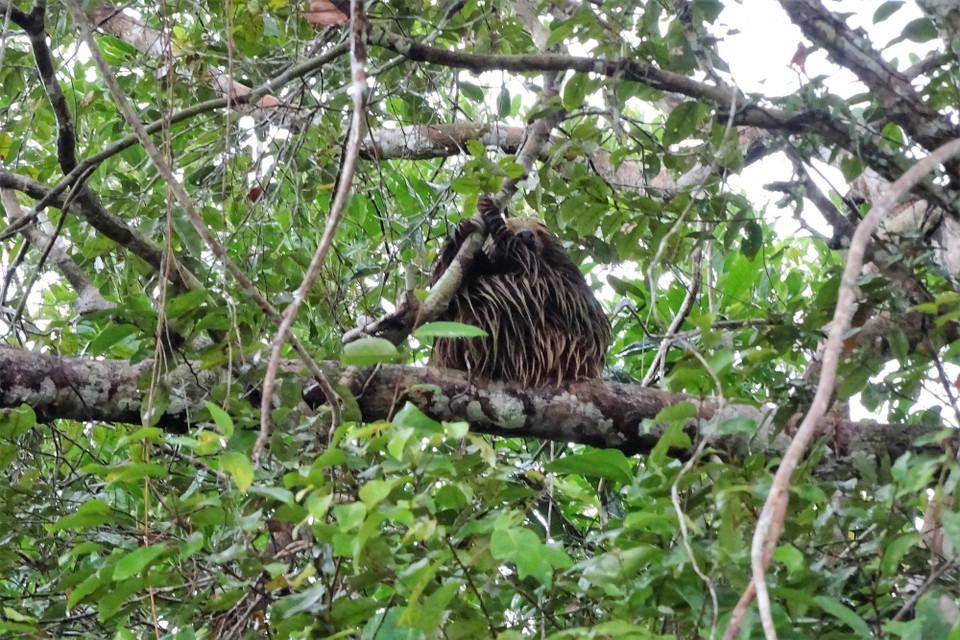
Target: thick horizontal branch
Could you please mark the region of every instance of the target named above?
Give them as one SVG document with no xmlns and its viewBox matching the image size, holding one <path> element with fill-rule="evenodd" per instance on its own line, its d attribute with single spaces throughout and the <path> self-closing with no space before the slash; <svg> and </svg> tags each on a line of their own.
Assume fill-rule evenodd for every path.
<svg viewBox="0 0 960 640">
<path fill-rule="evenodd" d="M 753 419 L 761 428 L 751 436 L 717 436 L 712 444 L 737 455 L 753 450 L 782 451 L 790 439 L 772 426 L 771 412 L 744 405 L 720 406 L 712 400 L 633 385 L 597 380 L 566 384 L 559 387 L 528 389 L 500 382 L 472 383 L 463 372 L 397 365 L 384 365 L 351 370 L 351 379 L 357 381 L 356 395 L 364 422 L 387 419 L 408 401 L 436 420 L 468 422 L 474 432 L 513 437 L 528 437 L 614 448 L 633 454 L 650 452 L 663 433 L 664 426 L 650 423 L 663 409 L 688 401 L 695 409 L 696 419 L 689 421 L 688 434 L 696 438 L 703 422 L 737 417 Z M 0 409 L 30 405 L 41 421 L 66 419 L 140 424 L 144 395 L 140 381 L 153 365 L 151 360 L 132 365 L 125 361 L 45 356 L 19 348 L 0 347 Z M 820 429 L 841 461 L 853 455 L 895 458 L 909 449 L 916 438 L 936 431 L 938 427 L 862 423 L 828 418 L 821 421 Z M 194 362 L 166 371 L 161 380 L 171 399 L 158 423 L 171 431 L 184 431 L 207 396 L 207 390 L 226 380 L 227 370 L 204 369 Z M 328 377 L 339 378 L 346 369 L 337 362 L 319 363 Z M 297 375 L 295 362 L 286 364 L 287 375 Z"/>
<path fill-rule="evenodd" d="M 529 54 L 509 55 L 474 53 L 441 48 L 420 43 L 373 26 L 368 43 L 391 49 L 413 60 L 479 72 L 499 70 L 512 72 L 575 71 L 600 75 L 643 84 L 654 89 L 684 95 L 713 105 L 720 120 L 727 120 L 730 109 L 734 111 L 732 121 L 734 125 L 792 133 L 813 133 L 863 159 L 870 167 L 889 180 L 896 180 L 913 162 L 889 150 L 884 144 L 881 135 L 862 122 L 843 123 L 830 113 L 816 110 L 794 113 L 764 105 L 760 99 L 749 99 L 734 89 L 702 82 L 635 60 L 623 58 L 617 60 L 560 54 Z M 939 186 L 926 181 L 917 186 L 917 192 L 947 210 L 958 212 L 957 195 L 951 186 L 948 194 Z"/>
<path fill-rule="evenodd" d="M 484 71 L 497 70 L 516 72 L 576 71 L 614 77 L 643 84 L 658 90 L 675 92 L 690 96 L 697 95 L 716 104 L 731 104 L 732 96 L 727 89 L 699 82 L 682 75 L 661 69 L 652 65 L 625 58 L 614 60 L 554 53 L 506 55 L 458 51 L 423 44 L 375 26 L 370 29 L 369 42 L 395 51 L 412 60 L 471 70 L 477 73 Z"/>
<path fill-rule="evenodd" d="M 461 122 L 457 123 L 384 127 L 370 131 L 361 148 L 361 157 L 370 160 L 401 159 L 416 160 L 464 154 L 468 142 L 475 140 L 509 154 L 516 153 L 524 139 L 525 127 L 492 123 Z M 646 177 L 643 164 L 629 161 L 613 162 L 609 150 L 597 149 L 587 154 L 590 165 L 611 188 L 630 192 L 643 193 L 650 189 L 666 197 L 672 196 L 684 182 L 684 178 L 674 179 L 670 171 L 665 168 L 651 180 Z M 559 141 L 556 137 L 545 143 L 541 155 L 542 159 L 549 156 L 551 147 Z M 758 154 L 747 161 L 757 159 L 763 154 Z M 562 173 L 565 168 L 561 165 L 558 170 Z"/>
<path fill-rule="evenodd" d="M 653 89 L 682 95 L 712 104 L 719 110 L 735 109 L 734 124 L 787 131 L 793 133 L 820 131 L 820 122 L 829 119 L 829 114 L 818 112 L 791 114 L 778 109 L 761 106 L 756 99 L 749 99 L 735 89 L 706 83 L 629 58 L 610 59 L 552 53 L 536 54 L 490 54 L 452 50 L 421 43 L 390 32 L 380 27 L 371 27 L 369 43 L 390 49 L 415 61 L 471 70 L 477 73 L 485 71 L 508 71 L 518 73 L 577 71 L 615 78 L 642 84 Z"/>
</svg>

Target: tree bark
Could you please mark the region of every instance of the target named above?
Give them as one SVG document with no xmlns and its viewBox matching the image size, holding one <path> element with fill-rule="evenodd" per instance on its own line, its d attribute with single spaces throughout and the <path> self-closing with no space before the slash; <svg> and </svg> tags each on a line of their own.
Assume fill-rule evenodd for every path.
<svg viewBox="0 0 960 640">
<path fill-rule="evenodd" d="M 669 425 L 652 421 L 662 410 L 688 401 L 696 414 L 684 426 L 691 440 L 714 432 L 712 427 L 732 418 L 747 418 L 757 425 L 756 431 L 710 436 L 712 447 L 736 458 L 754 451 L 783 452 L 790 439 L 790 425 L 774 424 L 774 409 L 730 404 L 722 406 L 712 399 L 602 380 L 591 380 L 528 390 L 509 383 L 471 381 L 464 372 L 402 365 L 382 365 L 349 370 L 363 421 L 388 420 L 409 401 L 436 421 L 466 421 L 474 432 L 511 437 L 526 437 L 615 448 L 632 455 L 651 452 Z M 9 347 L 0 347 L 0 410 L 30 405 L 41 422 L 66 419 L 140 424 L 145 395 L 143 380 L 153 365 L 152 360 L 131 364 L 125 361 L 57 357 Z M 834 455 L 826 464 L 844 465 L 851 457 L 892 460 L 913 447 L 916 438 L 937 432 L 942 426 L 894 425 L 826 418 L 818 426 Z M 188 363 L 164 372 L 161 382 L 170 400 L 156 424 L 172 432 L 188 430 L 212 387 L 227 380 L 227 369 L 202 369 L 198 363 Z M 328 361 L 319 363 L 328 377 L 339 378 L 347 371 L 340 363 Z M 304 401 L 317 406 L 323 395 L 308 389 Z M 296 362 L 283 365 L 288 375 L 298 375 Z M 687 449 L 673 448 L 668 453 L 683 458 Z"/>
</svg>

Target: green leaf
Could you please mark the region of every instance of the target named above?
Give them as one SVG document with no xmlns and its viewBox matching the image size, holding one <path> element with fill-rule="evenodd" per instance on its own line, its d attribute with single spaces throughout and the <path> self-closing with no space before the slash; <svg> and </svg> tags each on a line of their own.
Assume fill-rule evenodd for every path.
<svg viewBox="0 0 960 640">
<path fill-rule="evenodd" d="M 97 602 L 98 618 L 99 622 L 104 622 L 115 616 L 121 609 L 127 600 L 142 590 L 144 585 L 144 581 L 140 579 L 133 579 L 114 584 Z"/>
<path fill-rule="evenodd" d="M 510 115 L 511 111 L 511 100 L 510 93 L 506 86 L 503 86 L 498 97 L 498 105 L 497 109 L 499 118 L 503 119 Z"/>
<path fill-rule="evenodd" d="M 304 505 L 307 509 L 311 516 L 317 520 L 322 521 L 326 516 L 328 510 L 333 499 L 333 496 L 329 494 L 325 495 L 319 495 L 313 492 L 306 500 Z"/>
<path fill-rule="evenodd" d="M 879 6 L 875 11 L 873 15 L 873 23 L 875 24 L 886 20 L 897 11 L 905 4 L 902 0 L 889 0 Z"/>
<path fill-rule="evenodd" d="M 239 490 L 244 493 L 248 490 L 252 483 L 254 478 L 254 473 L 251 461 L 247 456 L 242 453 L 235 451 L 230 451 L 222 454 L 219 459 L 219 465 L 221 469 L 231 475 Z"/>
<path fill-rule="evenodd" d="M 805 559 L 802 553 L 795 546 L 789 545 L 778 546 L 774 551 L 773 559 L 785 565 L 791 574 L 803 570 L 806 565 Z"/>
<path fill-rule="evenodd" d="M 574 73 L 565 84 L 563 91 L 563 99 L 564 107 L 568 112 L 572 112 L 580 108 L 584 101 L 590 84 L 587 75 L 582 73 Z"/>
<path fill-rule="evenodd" d="M 398 426 L 395 425 L 387 445 L 387 452 L 397 460 L 402 460 L 404 457 L 404 452 L 408 443 L 415 433 L 414 428 Z"/>
<path fill-rule="evenodd" d="M 392 607 L 383 611 L 378 611 L 375 615 L 370 617 L 359 636 L 359 640 L 421 640 L 425 637 L 418 630 L 401 623 L 400 619 L 404 613 L 405 607 Z M 351 637 L 357 632 L 351 629 L 351 634 L 343 637 Z"/>
<path fill-rule="evenodd" d="M 264 496 L 283 504 L 288 505 L 294 505 L 296 501 L 294 494 L 290 490 L 274 486 L 255 486 L 250 489 L 251 495 L 257 495 Z"/>
<path fill-rule="evenodd" d="M 818 596 L 813 599 L 824 611 L 835 617 L 850 627 L 862 638 L 874 637 L 870 628 L 862 618 L 854 611 L 841 603 L 835 598 L 827 596 Z"/>
<path fill-rule="evenodd" d="M 741 252 L 751 261 L 765 244 L 762 228 L 756 221 L 751 219 L 745 222 L 743 228 L 746 233 L 746 237 L 741 241 Z"/>
<path fill-rule="evenodd" d="M 87 542 L 78 544 L 70 550 L 70 557 L 80 557 L 92 553 L 99 553 L 103 548 L 102 544 L 94 542 Z"/>
<path fill-rule="evenodd" d="M 499 161 L 499 165 L 503 170 L 507 177 L 513 179 L 518 179 L 523 176 L 526 170 L 522 165 L 504 158 Z"/>
<path fill-rule="evenodd" d="M 362 503 L 351 503 L 338 505 L 334 507 L 334 514 L 339 524 L 340 531 L 348 532 L 360 527 L 366 517 L 367 511 L 366 505 Z"/>
<path fill-rule="evenodd" d="M 843 177 L 846 182 L 851 182 L 861 175 L 865 167 L 862 160 L 855 156 L 849 155 L 841 158 L 839 164 Z"/>
<path fill-rule="evenodd" d="M 165 309 L 166 313 L 169 318 L 178 318 L 188 312 L 196 309 L 208 299 L 208 292 L 203 289 L 195 289 L 176 296 L 167 302 Z"/>
<path fill-rule="evenodd" d="M 626 485 L 631 483 L 633 479 L 633 473 L 630 463 L 624 454 L 616 449 L 598 449 L 590 448 L 580 452 L 563 456 L 546 465 L 546 470 L 553 473 L 566 474 L 576 474 L 589 478 L 605 478 L 618 483 Z"/>
<path fill-rule="evenodd" d="M 425 599 L 416 625 L 418 629 L 428 634 L 438 629 L 440 625 L 447 606 L 462 587 L 462 582 L 449 582 L 439 587 Z"/>
<path fill-rule="evenodd" d="M 652 420 L 653 423 L 669 422 L 683 422 L 697 416 L 697 408 L 692 402 L 685 401 L 663 408 Z"/>
<path fill-rule="evenodd" d="M 472 156 L 476 158 L 484 157 L 486 150 L 485 145 L 479 139 L 469 139 L 466 144 L 467 152 Z"/>
<path fill-rule="evenodd" d="M 81 530 L 105 524 L 113 521 L 111 509 L 106 503 L 98 499 L 92 499 L 85 502 L 73 513 L 68 514 L 58 519 L 50 528 L 51 532 L 56 532 L 62 530 Z"/>
<path fill-rule="evenodd" d="M 163 545 L 152 545 L 138 548 L 127 554 L 119 560 L 115 566 L 112 578 L 115 581 L 122 581 L 140 574 L 150 563 L 166 551 L 167 547 Z"/>
<path fill-rule="evenodd" d="M 418 431 L 430 434 L 438 433 L 442 432 L 442 425 L 437 421 L 424 414 L 420 409 L 408 401 L 404 406 L 394 417 L 393 424 L 399 427 L 408 427 Z"/>
<path fill-rule="evenodd" d="M 384 362 L 395 362 L 400 359 L 400 355 L 395 346 L 386 339 L 373 337 L 366 337 L 345 345 L 340 359 L 342 364 L 350 366 L 366 366 Z"/>
<path fill-rule="evenodd" d="M 687 101 L 674 108 L 668 116 L 664 126 L 662 141 L 664 145 L 671 145 L 689 137 L 701 124 L 701 105 L 694 101 Z"/>
<path fill-rule="evenodd" d="M 12 441 L 16 441 L 25 433 L 31 429 L 36 425 L 36 414 L 30 405 L 22 404 L 16 408 L 0 410 L 0 438 Z"/>
<path fill-rule="evenodd" d="M 205 404 L 219 430 L 224 437 L 228 439 L 232 437 L 235 428 L 232 418 L 223 409 L 209 401 L 205 401 Z"/>
<path fill-rule="evenodd" d="M 83 466 L 82 470 L 90 474 L 94 474 L 104 478 L 110 483 L 129 483 L 138 482 L 148 477 L 153 478 L 163 478 L 168 476 L 168 467 L 160 463 L 129 462 L 109 466 L 91 463 Z"/>
<path fill-rule="evenodd" d="M 632 578 L 646 566 L 657 559 L 662 553 L 661 549 L 648 544 L 640 544 L 636 546 L 624 549 L 616 548 L 593 557 L 579 564 L 582 577 L 591 584 L 602 587 L 619 585 Z"/>
<path fill-rule="evenodd" d="M 140 332 L 136 326 L 129 324 L 110 324 L 90 343 L 89 348 L 92 353 L 99 354 L 106 353 L 109 349 L 130 336 Z"/>
<path fill-rule="evenodd" d="M 477 85 L 464 81 L 460 81 L 459 86 L 460 90 L 464 96 L 477 103 L 481 103 L 484 101 L 485 91 Z"/>
<path fill-rule="evenodd" d="M 851 397 L 862 390 L 868 383 L 874 372 L 868 367 L 857 367 L 852 370 L 844 372 L 843 378 L 836 391 L 838 399 L 846 399 Z"/>
<path fill-rule="evenodd" d="M 942 589 L 935 587 L 923 595 L 917 603 L 915 617 L 920 626 L 919 632 L 915 637 L 923 639 L 932 638 L 954 638 L 956 634 L 956 626 L 960 620 L 960 614 L 956 599 L 952 593 L 945 593 Z"/>
<path fill-rule="evenodd" d="M 67 607 L 72 608 L 80 602 L 93 593 L 103 585 L 108 582 L 108 577 L 102 572 L 99 571 L 94 573 L 72 589 L 67 599 Z"/>
<path fill-rule="evenodd" d="M 550 589 L 552 585 L 552 575 L 553 567 L 544 551 L 545 546 L 533 532 L 520 526 L 495 530 L 490 541 L 490 552 L 496 560 L 513 562 L 517 566 L 518 574 L 521 579 L 531 576 Z"/>
<path fill-rule="evenodd" d="M 756 433 L 757 426 L 754 420 L 746 417 L 732 417 L 724 420 L 718 423 L 711 422 L 704 426 L 703 432 L 713 435 L 729 435 L 737 433 Z"/>
<path fill-rule="evenodd" d="M 36 622 L 36 618 L 28 615 L 22 614 L 14 608 L 4 605 L 3 610 L 5 617 L 13 621 L 23 623 L 32 622 Z"/>
<path fill-rule="evenodd" d="M 419 340 L 429 337 L 455 338 L 484 337 L 488 335 L 484 330 L 479 327 L 458 322 L 448 321 L 437 321 L 423 324 L 413 332 L 413 336 Z"/>
<path fill-rule="evenodd" d="M 39 636 L 40 636 L 37 625 L 24 623 L 8 622 L 0 620 L 0 634 L 5 633 L 12 634 L 9 636 L 4 637 Z"/>
<path fill-rule="evenodd" d="M 942 511 L 940 516 L 944 534 L 954 549 L 960 549 L 960 513 L 952 511 Z"/>
<path fill-rule="evenodd" d="M 117 449 L 120 450 L 135 444 L 139 444 L 145 441 L 159 443 L 163 441 L 163 430 L 156 427 L 141 427 L 135 431 L 119 439 L 117 443 Z"/>
<path fill-rule="evenodd" d="M 675 421 L 670 423 L 666 430 L 663 432 L 650 454 L 650 460 L 662 464 L 666 461 L 668 452 L 672 449 L 676 449 L 687 450 L 693 447 L 689 437 L 684 430 L 684 423 L 681 421 Z"/>
<path fill-rule="evenodd" d="M 551 31 L 545 44 L 545 48 L 549 49 L 562 42 L 568 37 L 571 36 L 576 26 L 575 22 L 571 20 L 555 21 L 551 26 Z"/>
<path fill-rule="evenodd" d="M 371 510 L 379 503 L 387 498 L 399 481 L 400 480 L 395 479 L 391 480 L 371 480 L 361 487 L 359 491 L 359 496 L 362 502 Z"/>
<path fill-rule="evenodd" d="M 918 43 L 923 43 L 937 38 L 939 35 L 937 28 L 933 21 L 926 17 L 915 19 L 909 22 L 903 29 L 902 36 L 910 41 Z"/>
<path fill-rule="evenodd" d="M 906 553 L 915 545 L 921 541 L 921 535 L 917 531 L 899 536 L 895 538 L 885 546 L 881 567 L 882 575 L 888 577 L 900 574 L 900 563 Z"/>
</svg>

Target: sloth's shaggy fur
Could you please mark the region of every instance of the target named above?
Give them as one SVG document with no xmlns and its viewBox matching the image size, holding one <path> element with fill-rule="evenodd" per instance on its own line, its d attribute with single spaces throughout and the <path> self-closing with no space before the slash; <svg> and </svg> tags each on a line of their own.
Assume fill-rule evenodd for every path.
<svg viewBox="0 0 960 640">
<path fill-rule="evenodd" d="M 489 335 L 478 338 L 435 339 L 432 362 L 438 366 L 467 371 L 484 379 L 515 381 L 527 386 L 557 384 L 563 381 L 598 377 L 603 366 L 609 341 L 610 325 L 602 309 L 583 277 L 558 240 L 541 222 L 527 218 L 503 218 L 500 211 L 489 197 L 483 195 L 477 205 L 491 239 L 465 275 L 462 286 L 441 320 L 450 320 L 478 326 Z M 463 220 L 440 254 L 431 282 L 435 282 L 453 260 L 462 242 L 476 227 L 471 220 Z"/>
</svg>

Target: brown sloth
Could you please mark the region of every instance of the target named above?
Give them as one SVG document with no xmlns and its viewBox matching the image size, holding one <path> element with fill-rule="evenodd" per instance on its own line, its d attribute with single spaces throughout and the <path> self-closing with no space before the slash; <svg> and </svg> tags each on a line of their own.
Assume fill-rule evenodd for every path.
<svg viewBox="0 0 960 640">
<path fill-rule="evenodd" d="M 564 381 L 598 377 L 604 365 L 611 327 L 601 306 L 556 236 L 538 221 L 528 218 L 503 218 L 499 209 L 489 196 L 480 196 L 478 208 L 489 235 L 489 241 L 465 275 L 460 289 L 440 320 L 457 321 L 482 328 L 488 336 L 477 338 L 437 338 L 434 343 L 432 363 L 437 366 L 467 371 L 483 379 L 513 381 L 529 386 L 556 384 Z M 445 245 L 436 264 L 431 284 L 435 283 L 453 260 L 466 237 L 477 229 L 473 221 L 465 218 Z"/>
</svg>

